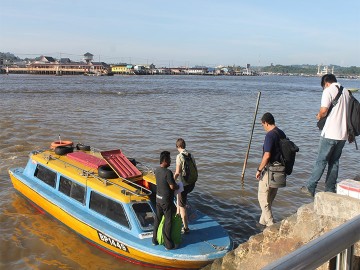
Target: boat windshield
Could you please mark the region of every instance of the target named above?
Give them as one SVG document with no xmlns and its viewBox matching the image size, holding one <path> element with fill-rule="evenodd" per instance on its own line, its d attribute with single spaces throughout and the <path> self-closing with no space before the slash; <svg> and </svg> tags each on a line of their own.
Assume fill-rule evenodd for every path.
<svg viewBox="0 0 360 270">
<path fill-rule="evenodd" d="M 153 230 L 154 220 L 154 218 L 155 214 L 149 204 L 150 203 L 144 202 L 140 202 L 142 203 L 134 203 L 132 206 L 140 225 L 143 230 L 147 231 L 149 230 Z"/>
</svg>

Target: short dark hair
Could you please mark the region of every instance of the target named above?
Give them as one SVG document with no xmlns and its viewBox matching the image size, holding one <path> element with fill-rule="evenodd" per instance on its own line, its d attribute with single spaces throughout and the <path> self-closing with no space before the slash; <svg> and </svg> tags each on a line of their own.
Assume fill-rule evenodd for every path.
<svg viewBox="0 0 360 270">
<path fill-rule="evenodd" d="M 321 87 L 324 88 L 326 83 L 336 83 L 337 81 L 337 80 L 334 74 L 326 74 L 322 76 L 321 81 Z"/>
<path fill-rule="evenodd" d="M 264 114 L 261 119 L 262 123 L 266 123 L 265 122 L 271 125 L 274 125 L 275 124 L 275 120 L 272 114 L 268 112 Z"/>
<path fill-rule="evenodd" d="M 160 153 L 160 164 L 164 163 L 162 162 L 165 161 L 170 161 L 170 152 L 168 151 L 164 151 Z"/>
<path fill-rule="evenodd" d="M 180 138 L 178 138 L 176 142 L 176 148 L 180 148 L 179 147 L 183 149 L 187 148 L 186 147 L 186 144 L 184 139 Z"/>
</svg>

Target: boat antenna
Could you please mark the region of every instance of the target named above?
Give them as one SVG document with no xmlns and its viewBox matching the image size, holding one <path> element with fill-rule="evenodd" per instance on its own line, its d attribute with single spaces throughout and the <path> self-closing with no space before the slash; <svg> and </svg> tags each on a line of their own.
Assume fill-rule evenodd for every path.
<svg viewBox="0 0 360 270">
<path fill-rule="evenodd" d="M 59 142 L 61 145 L 61 137 L 59 133 Z"/>
</svg>

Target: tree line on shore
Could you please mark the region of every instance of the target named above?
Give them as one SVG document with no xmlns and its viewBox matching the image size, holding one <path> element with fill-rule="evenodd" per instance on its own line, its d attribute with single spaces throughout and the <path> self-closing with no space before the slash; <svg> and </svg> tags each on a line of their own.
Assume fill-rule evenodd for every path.
<svg viewBox="0 0 360 270">
<path fill-rule="evenodd" d="M 262 73 L 263 72 L 275 73 L 288 74 L 292 73 L 295 74 L 301 74 L 310 75 L 317 74 L 318 69 L 318 65 L 272 65 L 270 66 L 266 66 L 261 68 Z M 360 67 L 353 66 L 349 67 L 343 67 L 336 65 L 330 65 L 328 66 L 334 67 L 334 73 L 341 75 L 352 76 L 359 76 L 360 74 Z"/>
</svg>

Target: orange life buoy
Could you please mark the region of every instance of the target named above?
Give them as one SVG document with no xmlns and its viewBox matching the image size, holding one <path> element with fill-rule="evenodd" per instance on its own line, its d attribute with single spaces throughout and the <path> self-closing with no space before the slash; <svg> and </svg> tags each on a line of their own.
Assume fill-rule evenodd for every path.
<svg viewBox="0 0 360 270">
<path fill-rule="evenodd" d="M 54 149 L 59 146 L 72 146 L 73 144 L 73 142 L 71 141 L 55 141 L 51 143 L 51 149 Z"/>
<path fill-rule="evenodd" d="M 139 184 L 139 185 L 144 187 L 145 188 L 150 190 L 150 185 L 148 181 L 147 183 L 147 181 L 142 179 L 142 180 L 137 181 L 136 183 Z"/>
<path fill-rule="evenodd" d="M 143 180 L 143 185 L 146 189 L 150 190 L 150 186 L 149 182 L 148 182 L 145 180 Z"/>
</svg>

